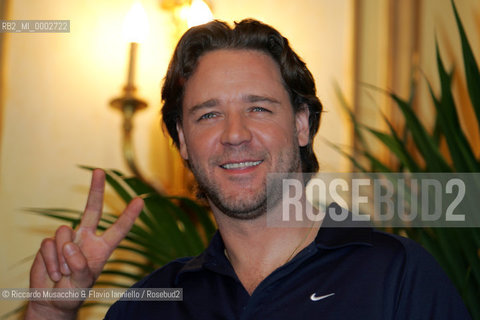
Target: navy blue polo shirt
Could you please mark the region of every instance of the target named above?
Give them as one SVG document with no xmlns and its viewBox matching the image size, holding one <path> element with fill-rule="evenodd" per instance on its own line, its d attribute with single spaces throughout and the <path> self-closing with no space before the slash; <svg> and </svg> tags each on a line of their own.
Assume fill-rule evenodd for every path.
<svg viewBox="0 0 480 320">
<path fill-rule="evenodd" d="M 224 245 L 219 232 L 214 236 L 208 248 L 197 257 L 178 259 L 157 270 L 139 282 L 133 287 L 144 288 L 183 288 L 183 301 L 117 301 L 107 313 L 106 319 L 315 319 L 437 319 L 471 319 L 455 288 L 431 255 L 412 240 L 378 231 L 369 227 L 351 228 L 333 228 L 321 227 L 314 241 L 287 263 L 277 269 L 261 282 L 250 296 L 239 281 L 232 266 L 224 254 Z"/>
</svg>

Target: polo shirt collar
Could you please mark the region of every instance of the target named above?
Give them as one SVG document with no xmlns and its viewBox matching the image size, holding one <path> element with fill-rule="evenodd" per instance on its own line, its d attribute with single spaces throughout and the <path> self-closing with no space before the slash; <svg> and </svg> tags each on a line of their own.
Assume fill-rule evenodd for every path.
<svg viewBox="0 0 480 320">
<path fill-rule="evenodd" d="M 312 246 L 321 249 L 335 249 L 353 245 L 372 246 L 372 235 L 373 229 L 369 224 L 361 223 L 357 226 L 353 226 L 349 225 L 348 227 L 341 226 L 341 223 L 333 221 L 327 214 L 317 235 L 313 243 L 307 247 L 310 252 Z M 236 278 L 235 272 L 231 264 L 225 256 L 224 251 L 225 247 L 223 241 L 219 232 L 217 231 L 212 238 L 211 242 L 204 252 L 188 261 L 180 270 L 175 281 L 177 283 L 181 275 L 188 272 L 194 272 L 201 271 L 204 267 L 218 273 Z M 338 204 L 332 203 L 326 208 L 341 208 Z M 300 253 L 298 256 L 302 256 Z"/>
<path fill-rule="evenodd" d="M 340 248 L 352 245 L 361 245 L 372 246 L 372 237 L 373 229 L 370 222 L 352 222 L 351 218 L 353 213 L 348 212 L 347 220 L 349 220 L 348 224 L 344 224 L 341 222 L 337 222 L 331 219 L 331 218 L 327 213 L 317 236 L 314 241 L 317 247 L 325 249 L 333 249 Z M 343 209 L 336 203 L 332 203 L 327 207 L 326 212 L 330 209 Z"/>
<path fill-rule="evenodd" d="M 210 243 L 206 250 L 199 255 L 193 258 L 184 265 L 179 271 L 175 280 L 175 284 L 178 285 L 179 280 L 182 275 L 186 273 L 203 271 L 201 270 L 205 269 L 209 269 L 217 273 L 236 278 L 235 272 L 232 266 L 226 257 L 224 253 L 225 246 L 222 239 L 220 234 L 217 229 L 217 231 L 212 238 Z"/>
</svg>

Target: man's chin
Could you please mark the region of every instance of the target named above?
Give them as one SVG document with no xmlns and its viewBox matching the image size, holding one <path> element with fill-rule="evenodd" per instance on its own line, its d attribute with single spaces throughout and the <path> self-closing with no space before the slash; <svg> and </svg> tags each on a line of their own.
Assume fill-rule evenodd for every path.
<svg viewBox="0 0 480 320">
<path fill-rule="evenodd" d="M 221 213 L 231 218 L 242 220 L 253 220 L 258 218 L 265 214 L 266 210 L 266 201 L 260 201 L 252 203 L 251 198 L 249 202 L 243 201 L 238 201 L 238 199 L 235 201 L 225 201 L 213 198 L 208 197 L 210 204 L 217 208 Z"/>
<path fill-rule="evenodd" d="M 264 215 L 266 211 L 262 208 L 261 210 L 251 210 L 247 212 L 233 211 L 222 211 L 222 213 L 231 218 L 239 220 L 255 220 L 259 218 Z"/>
</svg>

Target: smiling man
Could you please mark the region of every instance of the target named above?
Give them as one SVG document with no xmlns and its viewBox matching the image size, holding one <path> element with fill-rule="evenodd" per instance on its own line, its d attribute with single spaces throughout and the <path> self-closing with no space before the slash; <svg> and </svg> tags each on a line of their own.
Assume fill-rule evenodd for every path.
<svg viewBox="0 0 480 320">
<path fill-rule="evenodd" d="M 268 55 L 259 51 L 224 49 L 208 53 L 199 59 L 197 68 L 188 81 L 185 90 L 183 105 L 182 123 L 177 124 L 180 153 L 185 160 L 189 160 L 190 166 L 201 188 L 206 194 L 214 211 L 238 219 L 253 219 L 266 212 L 266 180 L 268 172 L 301 172 L 299 146 L 305 146 L 309 142 L 308 131 L 308 111 L 306 107 L 294 114 L 288 93 L 285 89 L 279 69 Z"/>
<path fill-rule="evenodd" d="M 313 151 L 313 139 L 318 129 L 322 107 L 317 97 L 312 75 L 290 47 L 287 40 L 271 27 L 254 20 L 245 20 L 232 27 L 217 21 L 190 29 L 180 40 L 170 64 L 162 91 L 164 123 L 181 155 L 196 177 L 201 192 L 209 203 L 218 225 L 218 232 L 207 249 L 198 257 L 175 260 L 135 284 L 135 288 L 183 288 L 183 301 L 119 301 L 110 308 L 107 319 L 367 319 L 469 319 L 468 314 L 458 294 L 435 261 L 420 247 L 410 240 L 376 231 L 368 227 L 327 228 L 316 222 L 301 226 L 270 227 L 267 222 L 281 217 L 281 178 L 295 177 L 302 180 L 302 173 L 318 171 L 318 163 Z M 91 190 L 80 228 L 76 231 L 61 226 L 54 238 L 44 241 L 32 267 L 31 288 L 82 288 L 93 285 L 110 253 L 129 230 L 142 205 L 140 198 L 132 201 L 115 225 L 100 236 L 94 234 L 102 208 L 104 173 L 98 169 L 93 176 Z M 31 302 L 26 313 L 29 318 L 74 318 L 81 302 Z M 280 173 L 272 188 L 267 188 L 268 173 Z"/>
</svg>

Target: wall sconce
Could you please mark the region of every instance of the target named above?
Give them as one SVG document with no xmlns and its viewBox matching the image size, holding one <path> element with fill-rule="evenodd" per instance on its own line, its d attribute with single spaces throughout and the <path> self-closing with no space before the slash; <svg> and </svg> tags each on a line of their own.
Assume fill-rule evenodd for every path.
<svg viewBox="0 0 480 320">
<path fill-rule="evenodd" d="M 127 77 L 127 82 L 123 89 L 123 95 L 112 100 L 109 104 L 113 107 L 120 110 L 123 114 L 123 155 L 129 168 L 136 176 L 145 181 L 144 178 L 136 166 L 134 149 L 132 140 L 133 122 L 133 117 L 136 111 L 147 107 L 147 103 L 136 96 L 135 76 L 138 45 L 145 40 L 148 32 L 148 21 L 146 13 L 142 6 L 139 2 L 135 2 L 127 14 L 124 22 L 123 31 L 125 37 L 129 44 L 129 55 Z"/>
</svg>

